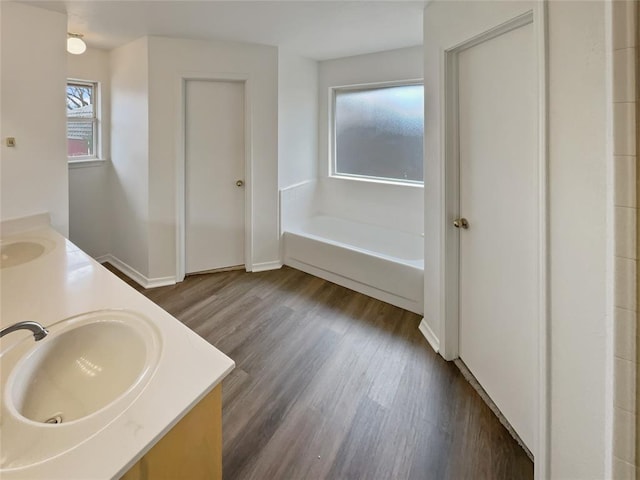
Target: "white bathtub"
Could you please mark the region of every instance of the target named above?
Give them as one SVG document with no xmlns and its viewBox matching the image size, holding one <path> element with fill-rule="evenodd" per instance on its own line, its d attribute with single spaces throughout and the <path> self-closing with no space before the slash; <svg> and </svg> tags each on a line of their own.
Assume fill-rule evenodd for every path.
<svg viewBox="0 0 640 480">
<path fill-rule="evenodd" d="M 423 314 L 424 241 L 422 236 L 328 216 L 315 216 L 308 219 L 301 227 L 291 228 L 284 232 L 284 264 L 417 313 Z"/>
</svg>

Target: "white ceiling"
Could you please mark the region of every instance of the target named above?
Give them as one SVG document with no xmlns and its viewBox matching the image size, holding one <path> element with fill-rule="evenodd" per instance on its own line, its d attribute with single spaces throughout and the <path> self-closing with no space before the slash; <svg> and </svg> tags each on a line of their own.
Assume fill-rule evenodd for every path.
<svg viewBox="0 0 640 480">
<path fill-rule="evenodd" d="M 35 6 L 68 13 L 68 31 L 83 34 L 89 46 L 110 49 L 145 35 L 156 35 L 200 39 L 217 39 L 279 46 L 313 59 L 322 60 L 418 45 L 422 44 L 422 11 L 427 1 L 257 1 L 128 0 L 122 1 L 98 0 L 49 1 L 28 1 Z"/>
</svg>

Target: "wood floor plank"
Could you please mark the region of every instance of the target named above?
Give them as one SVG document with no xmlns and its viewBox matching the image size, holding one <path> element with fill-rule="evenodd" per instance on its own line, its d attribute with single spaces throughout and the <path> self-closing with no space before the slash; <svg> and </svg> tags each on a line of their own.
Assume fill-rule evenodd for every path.
<svg viewBox="0 0 640 480">
<path fill-rule="evenodd" d="M 382 425 L 387 414 L 386 409 L 364 395 L 360 401 L 357 412 L 351 424 L 347 435 L 340 445 L 337 455 L 326 478 L 354 479 L 367 478 L 376 478 L 383 475 L 380 470 L 382 459 L 374 455 L 377 445 L 386 441 L 382 433 Z"/>
<path fill-rule="evenodd" d="M 223 468 L 225 480 L 328 480 L 356 479 L 360 480 L 447 479 L 527 480 L 533 478 L 533 464 L 455 366 L 433 352 L 417 328 L 422 317 L 284 266 L 281 270 L 256 273 L 236 271 L 189 276 L 180 284 L 148 290 L 129 283 L 236 361 L 236 368 L 225 381 L 223 391 Z"/>
</svg>

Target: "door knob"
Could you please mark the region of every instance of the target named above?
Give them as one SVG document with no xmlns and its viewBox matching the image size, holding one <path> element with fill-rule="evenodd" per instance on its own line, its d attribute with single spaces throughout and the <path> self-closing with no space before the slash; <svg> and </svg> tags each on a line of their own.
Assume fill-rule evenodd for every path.
<svg viewBox="0 0 640 480">
<path fill-rule="evenodd" d="M 244 185 L 244 181 L 242 180 L 237 180 L 236 182 L 236 186 L 238 187 L 242 187 Z"/>
<path fill-rule="evenodd" d="M 467 219 L 463 218 L 459 218 L 454 220 L 453 224 L 455 228 L 469 229 L 469 223 Z"/>
</svg>

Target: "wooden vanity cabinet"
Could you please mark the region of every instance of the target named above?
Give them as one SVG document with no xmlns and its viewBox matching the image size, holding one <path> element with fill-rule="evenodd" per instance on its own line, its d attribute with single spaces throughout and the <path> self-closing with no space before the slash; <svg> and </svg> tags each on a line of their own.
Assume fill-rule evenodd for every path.
<svg viewBox="0 0 640 480">
<path fill-rule="evenodd" d="M 176 480 L 180 479 L 199 480 L 222 480 L 222 414 L 221 383 L 197 404 L 129 470 L 123 475 L 122 480 Z"/>
</svg>

